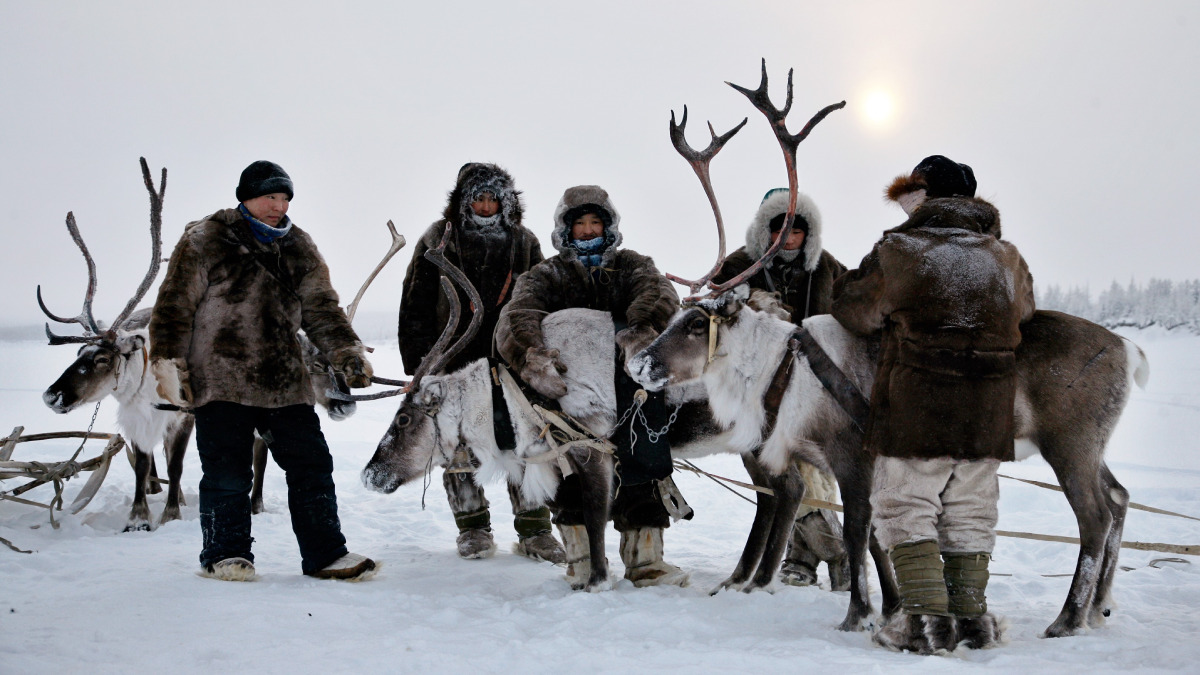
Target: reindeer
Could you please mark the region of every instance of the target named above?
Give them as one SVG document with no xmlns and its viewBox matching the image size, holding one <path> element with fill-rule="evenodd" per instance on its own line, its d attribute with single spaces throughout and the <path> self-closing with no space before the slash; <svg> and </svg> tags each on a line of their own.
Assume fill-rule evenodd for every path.
<svg viewBox="0 0 1200 675">
<path fill-rule="evenodd" d="M 870 533 L 870 492 L 874 461 L 862 445 L 867 402 L 862 393 L 871 389 L 878 352 L 878 341 L 852 335 L 829 316 L 810 317 L 799 328 L 773 315 L 747 306 L 743 274 L 721 285 L 708 283 L 709 277 L 689 284 L 694 293 L 708 285 L 708 297 L 692 296 L 656 341 L 630 361 L 634 378 L 649 389 L 698 381 L 705 385 L 714 416 L 722 428 L 735 430 L 734 439 L 743 453 L 752 453 L 768 474 L 780 475 L 798 457 L 836 476 L 845 508 L 844 538 L 851 565 L 851 600 L 841 630 L 861 630 L 872 613 L 864 564 Z M 1054 470 L 1078 521 L 1081 543 L 1076 571 L 1063 609 L 1044 634 L 1045 638 L 1069 635 L 1101 622 L 1110 612 L 1110 593 L 1129 495 L 1103 463 L 1104 448 L 1128 398 L 1132 381 L 1143 387 L 1148 377 L 1148 363 L 1139 347 L 1094 323 L 1058 312 L 1040 311 L 1022 327 L 1022 341 L 1016 353 L 1018 390 L 1014 414 L 1020 459 L 1038 451 Z M 790 231 L 796 190 L 795 148 L 812 124 L 795 137 L 786 133 L 785 119 L 792 97 L 790 72 L 787 103 L 781 112 L 768 100 L 765 63 L 760 87 L 754 92 L 736 86 L 767 116 L 784 150 L 792 197 L 784 229 Z M 767 585 L 780 561 L 788 529 L 771 526 L 751 587 Z M 873 547 L 888 615 L 897 609 L 897 593 L 886 559 Z M 771 258 L 783 237 L 746 273 L 751 274 Z M 733 584 L 748 579 L 752 560 L 736 573 Z M 792 508 L 787 495 L 775 504 L 778 511 Z M 773 412 L 763 400 L 773 393 L 778 403 Z M 773 523 L 790 523 L 786 512 Z"/>
<path fill-rule="evenodd" d="M 88 269 L 89 281 L 81 314 L 69 319 L 56 316 L 44 305 L 38 285 L 37 298 L 43 313 L 58 323 L 83 325 L 85 336 L 61 336 L 51 333 L 48 323 L 45 330 L 50 344 L 82 344 L 75 360 L 42 395 L 44 403 L 56 413 L 65 414 L 87 403 L 99 402 L 110 394 L 118 401 L 117 423 L 132 446 L 131 462 L 135 473 L 135 492 L 126 531 L 151 529 L 151 516 L 145 495 L 159 492 L 152 450 L 161 442 L 167 459 L 168 495 L 159 523 L 180 519 L 180 481 L 184 456 L 195 422 L 189 411 L 173 406 L 157 394 L 155 380 L 148 372 L 148 324 L 152 308 L 133 310 L 146 294 L 161 265 L 161 216 L 167 173 L 163 168 L 159 190 L 155 190 L 145 158 L 140 158 L 143 178 L 151 200 L 152 264 L 132 298 L 107 330 L 93 317 L 92 306 L 97 284 L 96 267 L 71 212 L 66 216 L 67 229 L 84 256 Z M 297 335 L 317 400 L 333 420 L 343 420 L 354 414 L 356 403 L 327 396 L 330 390 L 350 392 L 343 378 L 333 370 L 325 356 L 302 333 Z M 262 487 L 268 448 L 262 438 L 255 438 L 252 513 L 263 512 Z M 380 270 L 405 243 L 388 222 L 394 242 L 347 310 L 351 318 L 364 291 Z"/>
</svg>

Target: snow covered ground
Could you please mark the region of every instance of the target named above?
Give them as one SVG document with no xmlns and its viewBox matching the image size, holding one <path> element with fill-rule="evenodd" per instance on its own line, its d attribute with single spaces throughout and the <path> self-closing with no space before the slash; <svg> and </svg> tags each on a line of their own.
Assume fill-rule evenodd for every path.
<svg viewBox="0 0 1200 675">
<path fill-rule="evenodd" d="M 890 653 L 872 645 L 867 634 L 838 632 L 849 596 L 815 588 L 780 587 L 773 593 L 707 595 L 734 568 L 754 507 L 703 477 L 685 474 L 676 479 L 698 515 L 666 532 L 667 558 L 692 572 L 691 587 L 638 589 L 621 580 L 610 593 L 570 592 L 559 568 L 513 556 L 507 548 L 515 539 L 503 486 L 488 486 L 499 552 L 492 560 L 464 561 L 455 556 L 453 521 L 436 471 L 427 492 L 412 484 L 389 496 L 366 491 L 357 478 L 396 407 L 394 400 L 360 404 L 358 415 L 343 423 L 322 420 L 335 457 L 340 512 L 351 549 L 384 561 L 382 572 L 368 583 L 350 584 L 304 578 L 288 518 L 283 473 L 271 464 L 266 485 L 267 513 L 254 517 L 257 583 L 223 583 L 195 576 L 200 540 L 196 487 L 201 472 L 193 448 L 186 461 L 183 519 L 149 532 L 122 533 L 132 494 L 132 471 L 124 460 L 115 463 L 97 498 L 79 516 L 61 515 L 62 528 L 51 529 L 44 510 L 0 500 L 0 536 L 35 552 L 27 556 L 0 547 L 0 673 L 219 672 L 666 672 L 794 672 L 815 667 L 832 672 L 1034 672 L 1195 671 L 1200 649 L 1200 558 L 1148 565 L 1174 555 L 1124 550 L 1114 589 L 1118 607 L 1106 625 L 1081 636 L 1046 641 L 1036 636 L 1058 615 L 1078 553 L 1073 545 L 1001 538 L 995 554 L 988 604 L 1011 621 L 1009 645 L 941 658 Z M 1200 337 L 1141 330 L 1130 334 L 1147 352 L 1152 366 L 1149 387 L 1134 394 L 1109 449 L 1109 465 L 1139 503 L 1200 516 Z M 90 408 L 58 417 L 41 404 L 40 393 L 72 359 L 71 349 L 30 342 L 0 344 L 0 436 L 21 424 L 27 433 L 86 429 Z M 999 529 L 1076 536 L 1074 519 L 1062 495 L 1014 481 L 1002 481 Z M 1131 510 L 1124 536 L 1130 541 L 1200 544 L 1200 522 Z M 78 441 L 18 444 L 14 459 L 66 460 Z M 1055 482 L 1046 464 L 1037 459 L 1003 468 L 1010 475 Z M 736 457 L 701 459 L 702 468 L 738 479 L 745 475 Z M 401 372 L 396 350 L 381 346 L 372 358 L 380 374 Z M 95 430 L 115 431 L 112 399 L 102 405 Z M 614 532 L 608 539 L 608 556 L 618 577 L 622 571 Z M 42 486 L 24 496 L 47 501 L 51 490 Z M 95 456 L 104 443 L 91 440 L 81 456 Z M 68 504 L 84 481 L 68 482 Z M 164 495 L 151 496 L 152 511 L 161 512 Z"/>
</svg>

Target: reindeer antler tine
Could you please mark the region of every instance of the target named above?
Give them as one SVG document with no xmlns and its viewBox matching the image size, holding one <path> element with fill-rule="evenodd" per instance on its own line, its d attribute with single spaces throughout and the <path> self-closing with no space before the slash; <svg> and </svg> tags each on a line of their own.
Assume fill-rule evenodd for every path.
<svg viewBox="0 0 1200 675">
<path fill-rule="evenodd" d="M 388 220 L 386 224 L 392 239 L 391 245 L 380 262 L 373 270 L 360 288 L 354 299 L 345 311 L 349 320 L 352 324 L 360 301 L 370 284 L 398 251 L 406 245 L 406 239 L 398 233 L 392 221 Z"/>
<path fill-rule="evenodd" d="M 93 315 L 92 306 L 97 285 L 97 277 L 95 263 L 79 231 L 73 212 L 68 212 L 66 219 L 66 224 L 71 237 L 84 256 L 88 270 L 89 280 L 81 313 L 78 317 L 67 322 L 78 323 L 91 332 L 99 335 L 101 331 Z"/>
<path fill-rule="evenodd" d="M 440 360 L 439 369 L 460 353 L 478 332 L 483 319 L 484 310 L 481 296 L 462 270 L 449 262 L 444 255 L 444 250 L 448 240 L 451 226 L 448 222 L 442 239 L 437 248 L 428 250 L 424 254 L 426 259 L 432 262 L 442 270 L 451 280 L 465 291 L 469 299 L 472 312 L 472 317 L 466 330 L 452 346 L 448 348 Z M 457 292 L 452 292 L 453 299 L 457 302 Z"/>
<path fill-rule="evenodd" d="M 40 283 L 37 287 L 36 295 L 39 306 L 46 315 L 53 320 L 59 323 L 80 323 L 77 317 L 73 319 L 68 319 L 60 317 L 52 313 L 47 307 L 43 301 L 40 291 Z M 47 323 L 47 331 L 49 330 Z"/>
<path fill-rule="evenodd" d="M 119 315 L 112 323 L 111 328 L 118 328 L 132 313 L 144 297 L 156 277 L 161 265 L 162 251 L 161 233 L 162 221 L 162 205 L 166 187 L 167 169 L 163 167 L 160 187 L 156 192 L 146 160 L 139 157 L 144 183 L 149 194 L 151 210 L 150 215 L 150 228 L 152 244 L 151 264 L 149 269 L 133 295 Z"/>
<path fill-rule="evenodd" d="M 450 303 L 450 310 L 447 323 L 434 345 L 422 360 L 411 381 L 402 389 L 405 393 L 416 390 L 424 376 L 441 368 L 445 360 L 443 358 L 445 348 L 451 339 L 460 319 L 461 305 L 457 293 L 448 279 L 444 276 L 440 278 L 442 291 Z"/>
</svg>

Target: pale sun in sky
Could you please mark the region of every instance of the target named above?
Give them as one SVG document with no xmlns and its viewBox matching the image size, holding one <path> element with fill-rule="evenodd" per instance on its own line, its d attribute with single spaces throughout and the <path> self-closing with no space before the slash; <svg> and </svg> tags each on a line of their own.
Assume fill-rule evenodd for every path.
<svg viewBox="0 0 1200 675">
<path fill-rule="evenodd" d="M 896 107 L 894 99 L 890 93 L 884 90 L 877 89 L 868 93 L 864 98 L 860 113 L 869 126 L 877 128 L 886 127 L 894 117 Z"/>
</svg>

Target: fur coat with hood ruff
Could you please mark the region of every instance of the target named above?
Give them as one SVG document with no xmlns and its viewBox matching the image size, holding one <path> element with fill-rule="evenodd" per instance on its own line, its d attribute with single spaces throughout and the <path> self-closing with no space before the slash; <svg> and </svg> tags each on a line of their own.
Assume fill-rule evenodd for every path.
<svg viewBox="0 0 1200 675">
<path fill-rule="evenodd" d="M 624 334 L 635 336 L 626 339 L 647 344 L 666 326 L 678 307 L 678 296 L 670 281 L 659 272 L 651 258 L 621 247 L 620 216 L 605 191 L 597 186 L 578 186 L 567 190 L 554 212 L 554 227 L 551 237 L 552 244 L 559 253 L 535 266 L 517 280 L 511 301 L 502 310 L 496 333 L 496 345 L 501 356 L 519 373 L 524 368 L 527 349 L 533 347 L 544 348 L 541 321 L 549 313 L 568 308 L 581 307 L 610 312 L 616 325 L 627 325 Z M 598 205 L 611 217 L 604 234 L 609 241 L 603 252 L 600 267 L 589 269 L 580 260 L 570 244 L 571 223 L 564 221 L 569 210 L 588 204 Z M 618 333 L 618 344 L 622 344 L 622 334 Z"/>
<path fill-rule="evenodd" d="M 999 212 L 989 201 L 971 197 L 949 197 L 908 204 L 908 221 L 885 233 L 857 269 L 836 280 L 831 314 L 852 332 L 865 335 L 882 330 L 882 349 L 873 389 L 866 438 L 867 447 L 880 456 L 922 459 L 944 457 L 962 460 L 1013 459 L 1013 412 L 1015 392 L 1015 353 L 1021 338 L 1019 325 L 1031 318 L 1035 308 L 1031 274 L 1015 246 L 1001 239 Z"/>
<path fill-rule="evenodd" d="M 295 225 L 288 234 L 268 244 L 259 243 L 237 209 L 223 209 L 205 218 L 188 224 L 170 259 L 149 323 L 151 359 L 168 359 L 186 365 L 195 407 L 217 400 L 267 408 L 316 403 L 297 332 L 303 329 L 310 340 L 336 364 L 349 353 L 364 355 L 363 347 L 341 308 L 326 265 L 310 235 Z"/>
<path fill-rule="evenodd" d="M 787 251 L 781 250 L 766 267 L 747 281 L 751 288 L 778 293 L 781 301 L 790 313 L 790 320 L 797 324 L 809 316 L 829 313 L 834 280 L 848 269 L 843 264 L 822 248 L 822 223 L 820 213 L 812 199 L 803 193 L 798 193 L 796 209 L 797 225 L 802 217 L 808 225 L 803 246 L 791 261 L 786 260 Z M 721 269 L 713 279 L 714 283 L 723 283 L 747 269 L 765 253 L 771 244 L 770 220 L 787 212 L 789 194 L 787 189 L 779 189 L 771 192 L 764 198 L 746 232 L 746 245 L 726 257 Z"/>
<path fill-rule="evenodd" d="M 484 317 L 477 335 L 446 367 L 446 372 L 451 372 L 474 360 L 492 355 L 492 338 L 501 308 L 512 296 L 514 284 L 520 275 L 544 259 L 537 237 L 522 225 L 523 204 L 510 174 L 495 164 L 471 163 L 462 168 L 455 188 L 450 192 L 442 218 L 430 225 L 417 243 L 403 283 L 398 322 L 398 338 L 404 369 L 410 374 L 414 373 L 441 333 L 449 319 L 450 303 L 442 293 L 439 280 L 442 272 L 424 257 L 424 253 L 440 243 L 447 222 L 453 223 L 453 230 L 444 253 L 448 261 L 461 269 L 480 293 L 484 306 Z M 472 217 L 471 202 L 481 192 L 492 192 L 502 206 L 492 223 L 480 224 Z M 469 324 L 472 312 L 467 294 L 461 287 L 458 291 L 463 315 L 454 335 L 462 335 Z"/>
</svg>

